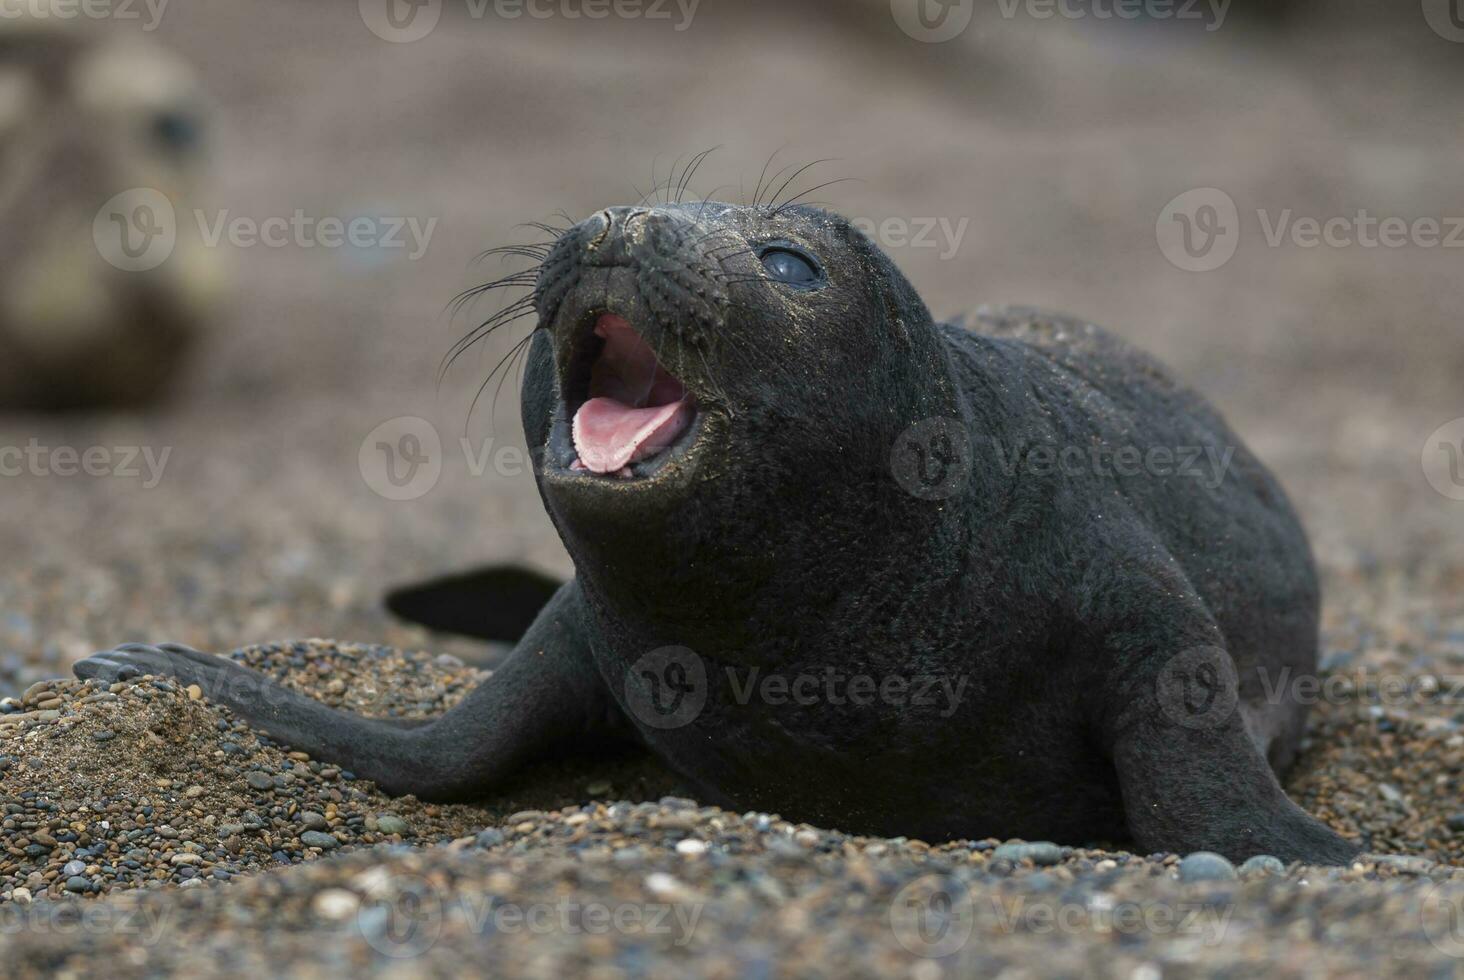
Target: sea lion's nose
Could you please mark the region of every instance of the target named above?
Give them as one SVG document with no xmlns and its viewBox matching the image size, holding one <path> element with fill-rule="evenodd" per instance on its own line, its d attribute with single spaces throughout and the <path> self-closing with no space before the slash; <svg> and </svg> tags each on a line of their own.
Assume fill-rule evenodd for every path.
<svg viewBox="0 0 1464 980">
<path fill-rule="evenodd" d="M 630 239 L 628 228 L 634 221 L 648 212 L 644 207 L 620 206 L 605 209 L 586 221 L 582 239 L 585 243 L 585 257 L 591 264 L 602 265 L 625 264 L 629 255 Z"/>
</svg>

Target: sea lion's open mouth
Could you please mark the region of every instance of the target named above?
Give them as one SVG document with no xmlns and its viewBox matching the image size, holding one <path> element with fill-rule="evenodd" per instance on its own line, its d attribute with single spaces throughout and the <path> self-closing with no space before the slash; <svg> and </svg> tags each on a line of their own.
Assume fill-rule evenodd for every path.
<svg viewBox="0 0 1464 980">
<path fill-rule="evenodd" d="M 661 365 L 654 351 L 624 317 L 604 312 L 594 320 L 591 336 L 586 337 L 572 366 L 565 407 L 573 412 L 571 434 L 575 455 L 569 469 L 630 480 L 642 474 L 633 465 L 656 458 L 678 442 L 692 427 L 697 415 L 695 401 L 684 383 Z"/>
</svg>

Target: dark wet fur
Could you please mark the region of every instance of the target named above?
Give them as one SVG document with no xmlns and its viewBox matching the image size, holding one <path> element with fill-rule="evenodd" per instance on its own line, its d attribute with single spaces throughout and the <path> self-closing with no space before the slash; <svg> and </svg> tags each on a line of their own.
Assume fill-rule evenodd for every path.
<svg viewBox="0 0 1464 980">
<path fill-rule="evenodd" d="M 544 254 L 532 301 L 540 321 L 527 346 L 522 405 L 529 445 L 545 453 L 540 492 L 579 572 L 548 604 L 499 671 L 441 720 L 410 729 L 342 714 L 273 686 L 224 659 L 172 649 L 130 648 L 82 662 L 83 677 L 146 671 L 182 675 L 281 740 L 375 780 L 389 791 L 437 799 L 473 798 L 534 760 L 608 737 L 638 740 L 694 782 L 707 800 L 860 832 L 935 838 L 1009 836 L 1074 843 L 1129 838 L 1144 852 L 1214 850 L 1237 860 L 1258 852 L 1316 863 L 1344 863 L 1356 850 L 1288 801 L 1274 775 L 1296 752 L 1306 708 L 1265 690 L 1315 670 L 1318 588 L 1307 541 L 1280 488 L 1209 406 L 1146 357 L 1085 322 L 1023 310 L 995 310 L 964 324 L 934 324 L 918 294 L 878 249 L 840 217 L 805 205 L 742 207 L 707 202 L 610 209 L 558 235 Z M 705 428 L 692 446 L 647 480 L 624 483 L 570 473 L 560 466 L 583 324 L 608 309 L 627 317 L 696 396 Z M 830 667 L 847 675 L 966 684 L 956 702 L 780 705 L 755 696 L 740 704 L 736 685 L 772 674 L 822 676 Z M 1121 476 L 1109 470 L 1052 474 L 1014 461 L 1046 446 L 1233 449 L 1223 480 L 1212 489 L 1192 477 Z M 911 495 L 896 479 L 892 453 L 912 423 L 947 417 L 972 439 L 959 493 L 939 500 Z M 654 650 L 689 647 L 705 670 L 705 707 L 684 726 L 659 729 L 626 708 Z M 798 293 L 762 276 L 755 249 L 767 241 L 794 242 L 819 257 L 829 284 Z M 1240 702 L 1200 724 L 1175 712 L 1195 695 Z"/>
</svg>

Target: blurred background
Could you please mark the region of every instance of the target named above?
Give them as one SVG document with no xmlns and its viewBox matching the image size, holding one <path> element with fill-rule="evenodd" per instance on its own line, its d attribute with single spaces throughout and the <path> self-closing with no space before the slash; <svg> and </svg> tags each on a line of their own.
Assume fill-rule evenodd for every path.
<svg viewBox="0 0 1464 980">
<path fill-rule="evenodd" d="M 116 3 L 95 16 L 0 18 L 0 500 L 0 695 L 67 670 L 72 659 L 124 641 L 169 639 L 216 651 L 271 639 L 323 635 L 472 654 L 475 648 L 390 621 L 379 602 L 389 585 L 488 561 L 521 561 L 562 576 L 570 570 L 524 465 L 514 379 L 468 410 L 484 378 L 532 324 L 525 320 L 457 360 L 439 385 L 438 365 L 453 343 L 504 301 L 493 296 L 452 316 L 456 293 L 522 266 L 474 257 L 490 247 L 543 240 L 531 226 L 639 199 L 697 152 L 715 146 L 689 193 L 741 200 L 764 171 L 829 158 L 788 185 L 789 194 L 847 176 L 811 196 L 869 226 L 941 318 L 984 304 L 1026 304 L 1075 313 L 1150 349 L 1215 401 L 1290 490 L 1312 534 L 1327 584 L 1327 645 L 1334 662 L 1385 641 L 1406 662 L 1411 643 L 1464 661 L 1464 476 L 1446 467 L 1464 417 L 1464 229 L 1463 129 L 1464 4 L 1354 3 L 796 0 L 604 3 L 558 0 Z M 1383 245 L 1367 218 L 1404 221 L 1404 241 Z M 0 12 L 48 7 L 40 0 L 0 0 Z M 1318 243 L 1305 220 L 1333 229 Z"/>
</svg>

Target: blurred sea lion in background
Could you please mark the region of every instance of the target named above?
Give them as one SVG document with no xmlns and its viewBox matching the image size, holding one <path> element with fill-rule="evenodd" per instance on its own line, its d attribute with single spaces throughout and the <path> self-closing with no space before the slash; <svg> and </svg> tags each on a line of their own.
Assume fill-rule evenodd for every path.
<svg viewBox="0 0 1464 980">
<path fill-rule="evenodd" d="M 205 247 L 186 219 L 201 179 L 206 104 L 188 65 L 131 27 L 88 28 L 73 21 L 25 16 L 0 20 L 0 409 L 138 408 L 169 393 L 187 353 L 218 301 L 222 283 L 218 257 Z M 104 254 L 104 232 L 118 241 L 128 232 L 137 246 L 158 228 L 158 220 L 176 228 L 176 240 L 152 268 L 120 268 Z M 138 212 L 131 202 L 149 199 L 170 204 L 174 215 Z M 121 217 L 98 216 L 109 203 Z M 151 218 L 151 226 L 124 227 Z"/>
</svg>

